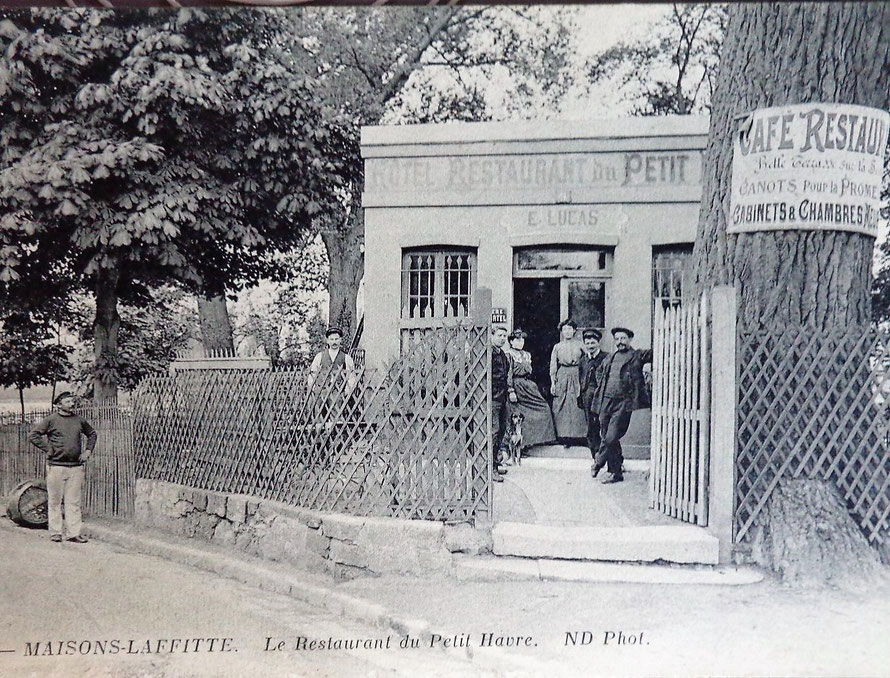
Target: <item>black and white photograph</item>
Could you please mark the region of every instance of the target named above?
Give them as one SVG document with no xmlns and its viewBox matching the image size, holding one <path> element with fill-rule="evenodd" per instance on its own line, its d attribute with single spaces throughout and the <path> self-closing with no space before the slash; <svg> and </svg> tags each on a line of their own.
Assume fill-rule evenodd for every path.
<svg viewBox="0 0 890 678">
<path fill-rule="evenodd" d="M 603 676 L 608 677 L 890 677 L 890 2 L 650 3 L 341 2 L 337 0 L 0 0 L 0 676 L 161 677 Z"/>
</svg>

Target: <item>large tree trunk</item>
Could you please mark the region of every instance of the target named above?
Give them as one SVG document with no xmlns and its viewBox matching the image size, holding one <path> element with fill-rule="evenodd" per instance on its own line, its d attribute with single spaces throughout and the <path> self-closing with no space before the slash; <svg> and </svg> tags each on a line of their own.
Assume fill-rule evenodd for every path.
<svg viewBox="0 0 890 678">
<path fill-rule="evenodd" d="M 321 235 L 327 251 L 330 269 L 328 288 L 330 297 L 329 306 L 329 323 L 340 326 L 346 333 L 345 337 L 348 342 L 357 326 L 356 305 L 359 286 L 363 275 L 364 263 L 363 243 L 364 239 L 364 227 L 363 212 L 357 205 L 352 211 L 343 227 L 329 230 L 322 230 Z"/>
<path fill-rule="evenodd" d="M 198 305 L 199 319 L 203 348 L 206 355 L 234 355 L 234 343 L 231 324 L 228 313 L 224 288 L 218 284 L 207 289 L 205 296 L 198 298 Z"/>
<path fill-rule="evenodd" d="M 759 518 L 758 525 L 752 536 L 752 553 L 754 561 L 776 571 L 785 583 L 794 586 L 807 586 L 824 584 L 845 585 L 852 583 L 867 586 L 880 572 L 880 557 L 858 530 L 849 530 L 850 518 L 842 497 L 835 489 L 817 479 L 786 479 L 777 487 Z M 804 511 L 809 519 L 793 523 L 787 517 Z M 853 564 L 853 570 L 836 567 L 840 563 Z"/>
<path fill-rule="evenodd" d="M 740 290 L 739 323 L 747 328 L 796 324 L 822 329 L 869 322 L 869 291 L 873 238 L 853 232 L 782 231 L 726 235 L 726 215 L 729 209 L 734 118 L 758 108 L 808 102 L 837 102 L 884 108 L 888 105 L 887 67 L 890 62 L 890 4 L 817 3 L 768 3 L 731 6 L 711 116 L 711 127 L 704 168 L 702 205 L 695 251 L 696 290 L 720 284 L 735 284 Z M 770 502 L 763 515 L 773 540 L 799 536 L 792 544 L 765 549 L 766 565 L 788 572 L 788 567 L 774 558 L 796 558 L 799 564 L 836 556 L 837 561 L 822 570 L 850 568 L 846 555 L 863 553 L 852 544 L 862 541 L 856 525 L 847 514 L 843 535 L 838 536 L 852 546 L 825 551 L 818 546 L 819 531 L 810 529 L 817 520 L 813 503 L 822 491 L 811 484 L 791 492 L 782 489 L 783 479 Z M 806 578 L 795 568 L 795 576 Z M 776 406 L 795 407 L 787 402 Z"/>
<path fill-rule="evenodd" d="M 118 286 L 120 278 L 120 267 L 116 265 L 108 268 L 100 268 L 95 282 L 96 315 L 94 325 L 95 352 L 94 375 L 94 401 L 101 404 L 117 402 L 118 339 L 120 324 L 120 317 L 118 311 Z"/>
</svg>

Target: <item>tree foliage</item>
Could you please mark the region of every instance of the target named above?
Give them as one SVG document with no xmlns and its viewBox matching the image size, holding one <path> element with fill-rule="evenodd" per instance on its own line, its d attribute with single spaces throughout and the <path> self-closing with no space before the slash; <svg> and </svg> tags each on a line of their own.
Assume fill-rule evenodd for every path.
<svg viewBox="0 0 890 678">
<path fill-rule="evenodd" d="M 384 11 L 368 8 L 314 8 L 290 15 L 296 38 L 292 48 L 295 61 L 320 82 L 317 93 L 338 110 L 350 115 L 357 124 L 442 121 L 455 119 L 454 114 L 476 119 L 494 116 L 535 115 L 525 104 L 556 102 L 568 86 L 568 68 L 572 57 L 570 39 L 573 13 L 571 9 L 499 7 L 449 8 L 421 8 L 401 7 Z"/>
<path fill-rule="evenodd" d="M 690 114 L 709 110 L 719 61 L 719 53 L 726 27 L 726 7 L 720 4 L 682 4 L 674 3 L 669 13 L 646 38 L 636 41 L 622 41 L 590 58 L 587 70 L 590 82 L 615 81 L 625 100 L 633 103 L 633 115 Z"/>
<path fill-rule="evenodd" d="M 166 372 L 170 365 L 196 338 L 196 311 L 189 295 L 179 288 L 167 285 L 150 291 L 140 304 L 120 304 L 121 323 L 119 343 L 120 367 L 115 376 L 120 387 L 127 390 L 133 390 L 144 376 Z M 79 339 L 75 352 L 75 359 L 69 375 L 69 380 L 82 384 L 87 391 L 97 371 L 93 358 L 95 338 L 92 323 L 95 312 L 95 304 L 91 298 L 81 295 L 74 302 L 74 318 L 71 324 Z"/>
<path fill-rule="evenodd" d="M 70 348 L 55 341 L 57 337 L 50 323 L 40 316 L 24 312 L 8 314 L 0 325 L 0 387 L 15 387 L 18 391 L 24 419 L 24 390 L 33 386 L 53 383 L 66 374 L 69 367 L 68 356 Z"/>
<path fill-rule="evenodd" d="M 289 47 L 295 67 L 318 82 L 314 95 L 353 122 L 356 130 L 362 125 L 539 116 L 543 107 L 558 100 L 567 89 L 573 54 L 571 39 L 573 8 L 484 6 L 480 7 L 398 8 L 310 8 L 291 14 L 293 40 Z M 363 268 L 363 222 L 359 199 L 363 184 L 362 161 L 357 148 L 343 159 L 351 165 L 354 182 L 334 188 L 343 208 L 325 213 L 317 223 L 330 260 L 330 320 L 354 329 L 353 311 Z"/>
<path fill-rule="evenodd" d="M 115 375 L 123 368 L 116 344 L 120 321 L 116 300 L 135 300 L 148 289 L 174 279 L 196 291 L 286 275 L 275 253 L 294 247 L 314 219 L 340 207 L 340 187 L 354 183 L 353 168 L 339 160 L 357 154 L 353 137 L 338 124 L 338 114 L 314 105 L 315 81 L 294 71 L 280 45 L 291 15 L 277 10 L 180 10 L 176 11 L 116 12 L 89 10 L 8 10 L 0 13 L 0 159 L 4 170 L 0 175 L 0 301 L 14 304 L 18 291 L 39 281 L 68 280 L 96 297 L 96 367 L 104 395 L 113 394 Z"/>
<path fill-rule="evenodd" d="M 279 283 L 265 283 L 242 293 L 232 308 L 235 339 L 239 344 L 239 353 L 252 353 L 261 348 L 275 365 L 307 365 L 314 353 L 313 340 L 323 336 L 324 328 L 316 323 L 320 301 L 323 297 L 327 282 L 328 263 L 325 248 L 319 239 L 314 238 L 299 251 L 285 255 L 285 264 L 292 273 L 287 280 Z"/>
</svg>

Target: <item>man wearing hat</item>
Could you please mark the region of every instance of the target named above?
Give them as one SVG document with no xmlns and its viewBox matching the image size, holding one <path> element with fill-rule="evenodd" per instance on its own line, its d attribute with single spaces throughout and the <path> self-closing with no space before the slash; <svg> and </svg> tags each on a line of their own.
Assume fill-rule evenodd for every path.
<svg viewBox="0 0 890 678">
<path fill-rule="evenodd" d="M 490 332 L 491 354 L 491 382 L 492 462 L 492 479 L 496 482 L 504 482 L 501 476 L 507 473 L 505 469 L 499 465 L 500 450 L 507 424 L 508 408 L 507 402 L 516 403 L 517 399 L 513 381 L 513 363 L 503 349 L 507 338 L 507 329 L 501 325 L 492 325 Z"/>
<path fill-rule="evenodd" d="M 330 377 L 338 378 L 345 369 L 350 388 L 353 384 L 355 368 L 353 358 L 341 350 L 344 331 L 336 326 L 329 326 L 325 334 L 327 348 L 319 352 L 314 358 L 309 370 L 308 381 L 310 388 L 321 378 L 322 383 Z"/>
<path fill-rule="evenodd" d="M 578 405 L 584 412 L 587 419 L 587 428 L 586 439 L 593 461 L 592 470 L 595 465 L 595 461 L 601 442 L 598 406 L 596 396 L 598 385 L 598 374 L 600 367 L 609 354 L 600 349 L 600 341 L 603 334 L 598 330 L 589 328 L 582 331 L 584 351 L 579 364 L 580 394 L 578 398 Z"/>
<path fill-rule="evenodd" d="M 608 475 L 602 483 L 623 482 L 623 456 L 620 440 L 627 431 L 633 411 L 650 407 L 642 366 L 652 361 L 652 350 L 640 351 L 632 348 L 629 344 L 635 333 L 625 327 L 616 327 L 611 330 L 616 350 L 604 360 L 600 368 L 596 399 L 598 406 L 600 430 L 602 437 L 600 448 L 591 471 L 592 476 L 596 477 L 603 467 L 607 467 Z"/>
<path fill-rule="evenodd" d="M 48 522 L 52 541 L 61 543 L 66 526 L 69 542 L 84 543 L 88 540 L 82 536 L 82 513 L 81 508 L 84 479 L 84 464 L 92 454 L 98 437 L 93 427 L 82 417 L 74 413 L 76 402 L 75 396 L 67 391 L 58 395 L 53 402 L 57 410 L 33 426 L 28 437 L 28 441 L 47 454 L 46 478 L 48 501 Z M 81 435 L 87 436 L 86 449 L 82 448 Z M 64 503 L 64 521 L 62 507 Z"/>
</svg>

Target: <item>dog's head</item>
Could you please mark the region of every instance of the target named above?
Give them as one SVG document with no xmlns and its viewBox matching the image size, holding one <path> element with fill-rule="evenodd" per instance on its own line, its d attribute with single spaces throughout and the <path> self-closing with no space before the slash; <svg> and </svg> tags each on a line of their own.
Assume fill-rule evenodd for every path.
<svg viewBox="0 0 890 678">
<path fill-rule="evenodd" d="M 520 427 L 524 419 L 523 413 L 517 410 L 511 413 L 510 420 L 511 424 L 515 427 Z"/>
</svg>

